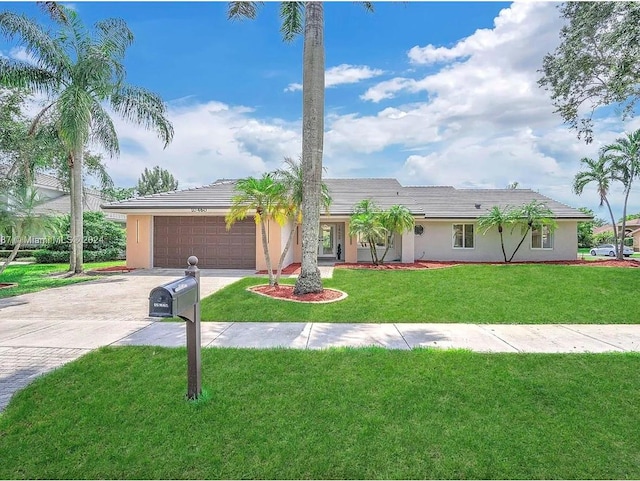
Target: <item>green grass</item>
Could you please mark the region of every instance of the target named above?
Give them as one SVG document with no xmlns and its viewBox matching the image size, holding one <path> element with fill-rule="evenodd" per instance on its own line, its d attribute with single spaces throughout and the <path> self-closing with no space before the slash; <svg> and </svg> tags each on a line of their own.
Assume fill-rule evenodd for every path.
<svg viewBox="0 0 640 481">
<path fill-rule="evenodd" d="M 640 292 L 640 274 L 637 269 L 621 268 L 598 268 L 581 266 L 539 265 L 466 265 L 442 269 L 403 271 L 377 271 L 362 269 L 335 269 L 333 279 L 324 280 L 324 286 L 340 289 L 349 294 L 345 300 L 329 304 L 303 304 L 271 299 L 246 291 L 247 286 L 265 283 L 265 278 L 245 278 L 202 300 L 202 319 L 209 321 L 238 321 L 387 322 L 517 323 L 522 324 L 565 323 L 638 323 L 638 317 L 630 314 L 628 301 L 633 292 Z"/>
<path fill-rule="evenodd" d="M 0 479 L 276 479 L 486 479 L 639 479 L 640 473 L 640 358 L 638 354 L 576 354 L 566 355 L 494 354 L 434 350 L 396 351 L 377 349 L 312 351 L 204 349 L 202 354 L 203 384 L 211 399 L 201 403 L 186 402 L 186 350 L 147 347 L 143 348 L 102 348 L 40 379 L 16 395 L 0 419 Z"/>
<path fill-rule="evenodd" d="M 50 288 L 58 287 L 94 279 L 97 277 L 77 277 L 64 279 L 50 278 L 51 274 L 64 272 L 68 270 L 68 264 L 28 264 L 26 265 L 10 265 L 0 277 L 0 283 L 18 283 L 18 286 L 12 288 L 0 289 L 0 298 L 4 298 L 42 290 Z M 108 261 L 110 262 L 85 263 L 85 270 L 118 265 L 123 265 L 123 261 Z"/>
</svg>

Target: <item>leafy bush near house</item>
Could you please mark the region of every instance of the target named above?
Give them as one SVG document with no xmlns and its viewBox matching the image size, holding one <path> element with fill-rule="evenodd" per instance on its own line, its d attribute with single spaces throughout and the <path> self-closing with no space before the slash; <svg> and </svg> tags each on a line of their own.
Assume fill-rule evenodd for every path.
<svg viewBox="0 0 640 481">
<path fill-rule="evenodd" d="M 108 248 L 95 251 L 84 251 L 83 256 L 84 262 L 100 262 L 123 259 L 122 250 L 118 248 Z M 46 264 L 57 263 L 68 263 L 70 260 L 70 251 L 58 251 L 43 249 L 34 252 L 33 255 L 38 263 Z"/>
<path fill-rule="evenodd" d="M 84 212 L 83 217 L 83 224 L 84 228 L 83 257 L 85 262 L 98 262 L 123 259 L 126 245 L 125 230 L 117 224 L 106 219 L 103 212 Z M 71 242 L 70 235 L 70 216 L 66 215 L 58 218 L 58 230 L 61 234 L 57 237 L 50 238 L 43 248 L 34 252 L 33 255 L 38 263 L 68 263 L 70 259 Z"/>
<path fill-rule="evenodd" d="M 31 249 L 25 249 L 23 250 L 19 250 L 16 255 L 16 259 L 33 257 L 35 251 Z M 6 258 L 10 255 L 11 251 L 12 250 L 8 250 L 4 249 L 6 250 L 0 250 L 0 258 Z"/>
<path fill-rule="evenodd" d="M 84 234 L 83 249 L 85 252 L 100 251 L 107 249 L 117 249 L 124 251 L 126 244 L 126 237 L 125 230 L 117 224 L 111 221 L 107 220 L 102 212 L 84 212 L 83 217 L 83 226 Z M 71 248 L 70 237 L 70 216 L 66 215 L 59 218 L 59 231 L 63 234 L 59 237 L 53 238 L 46 246 L 45 250 L 70 252 Z M 90 260 L 85 254 L 85 262 Z"/>
</svg>

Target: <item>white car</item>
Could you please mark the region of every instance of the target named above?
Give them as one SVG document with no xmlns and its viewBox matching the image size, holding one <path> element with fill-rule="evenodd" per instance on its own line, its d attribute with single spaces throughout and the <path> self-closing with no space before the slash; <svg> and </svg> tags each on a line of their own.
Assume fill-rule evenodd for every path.
<svg viewBox="0 0 640 481">
<path fill-rule="evenodd" d="M 593 256 L 602 255 L 613 257 L 615 257 L 617 252 L 617 246 L 610 244 L 604 244 L 599 246 L 595 247 L 590 250 L 590 254 Z M 629 247 L 624 245 L 623 254 L 626 258 L 630 256 L 635 252 Z"/>
</svg>

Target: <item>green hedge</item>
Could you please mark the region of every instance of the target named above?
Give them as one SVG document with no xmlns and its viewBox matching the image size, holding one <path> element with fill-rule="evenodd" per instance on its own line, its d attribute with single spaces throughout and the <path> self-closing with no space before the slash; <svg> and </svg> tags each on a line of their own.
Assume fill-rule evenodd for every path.
<svg viewBox="0 0 640 481">
<path fill-rule="evenodd" d="M 24 250 L 18 250 L 17 254 L 15 258 L 17 259 L 22 258 L 29 258 L 34 257 L 34 254 L 35 250 L 32 250 L 26 249 Z M 8 258 L 12 251 L 13 250 L 0 250 L 0 258 Z"/>
<path fill-rule="evenodd" d="M 99 262 L 115 260 L 119 260 L 124 258 L 122 249 L 117 248 L 109 248 L 96 251 L 83 251 L 83 258 L 84 262 Z M 70 253 L 63 251 L 57 251 L 42 249 L 33 252 L 33 257 L 35 257 L 37 263 L 47 264 L 52 263 L 70 263 Z"/>
</svg>

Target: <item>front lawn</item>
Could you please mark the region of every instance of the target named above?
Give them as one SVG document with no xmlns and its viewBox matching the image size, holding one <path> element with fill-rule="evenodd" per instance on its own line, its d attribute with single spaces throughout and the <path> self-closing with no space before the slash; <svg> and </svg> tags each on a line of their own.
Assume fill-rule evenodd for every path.
<svg viewBox="0 0 640 481">
<path fill-rule="evenodd" d="M 357 349 L 316 351 L 204 349 L 202 353 L 203 383 L 211 399 L 197 405 L 186 401 L 186 350 L 147 347 L 143 348 L 102 348 L 40 379 L 16 395 L 0 419 L 0 479 L 522 479 L 639 479 L 640 473 L 640 358 L 638 354 L 573 354 L 569 355 L 483 354 L 462 351 Z"/>
<path fill-rule="evenodd" d="M 339 289 L 349 294 L 345 300 L 329 304 L 303 304 L 271 299 L 246 291 L 246 287 L 267 282 L 262 278 L 245 278 L 202 300 L 202 319 L 209 321 L 238 321 L 389 322 L 427 322 L 537 324 L 549 323 L 596 324 L 637 323 L 639 318 L 629 311 L 630 295 L 640 291 L 640 273 L 639 269 L 555 265 L 527 264 L 523 265 L 463 265 L 449 268 L 406 271 L 380 271 L 361 269 L 335 269 L 333 279 L 324 280 L 324 286 Z"/>
<path fill-rule="evenodd" d="M 53 278 L 49 276 L 54 273 L 61 273 L 67 271 L 69 266 L 68 264 L 27 264 L 25 265 L 9 265 L 0 278 L 0 283 L 18 283 L 18 287 L 0 289 L 0 298 L 4 298 L 55 287 L 59 287 L 96 278 L 92 277 Z M 89 263 L 85 264 L 85 270 L 87 270 L 118 265 L 123 265 L 123 261 L 108 261 L 110 262 Z"/>
</svg>

